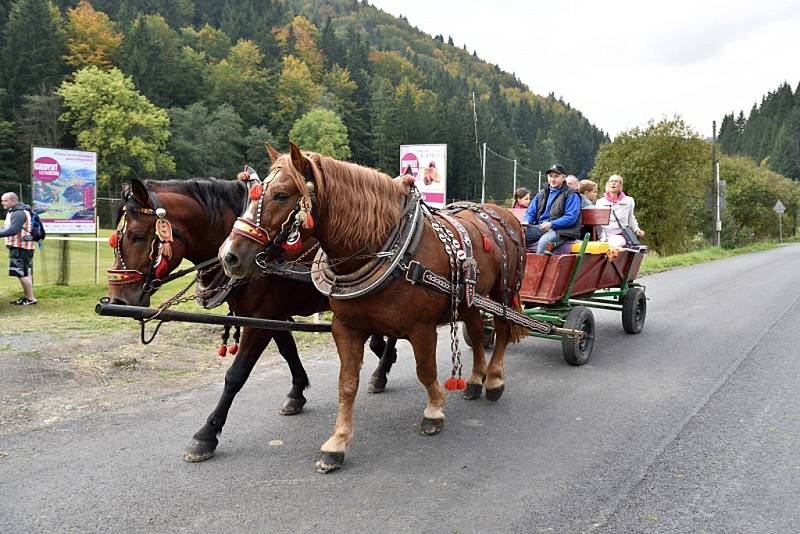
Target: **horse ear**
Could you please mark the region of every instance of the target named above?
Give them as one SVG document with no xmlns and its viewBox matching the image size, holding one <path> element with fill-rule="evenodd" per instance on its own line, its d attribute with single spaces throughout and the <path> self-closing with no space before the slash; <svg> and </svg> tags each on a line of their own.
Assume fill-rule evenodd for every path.
<svg viewBox="0 0 800 534">
<path fill-rule="evenodd" d="M 294 167 L 304 176 L 306 176 L 309 169 L 309 162 L 303 154 L 297 145 L 290 141 L 289 142 L 290 152 L 291 156 L 291 160 Z"/>
<path fill-rule="evenodd" d="M 153 208 L 150 197 L 149 193 L 146 188 L 146 187 L 142 181 L 136 178 L 131 180 L 131 189 L 132 193 L 138 204 L 144 208 Z"/>
<path fill-rule="evenodd" d="M 272 163 L 274 164 L 277 159 L 278 159 L 280 155 L 278 151 L 268 142 L 266 142 L 265 145 L 267 153 L 268 154 L 270 158 Z"/>
</svg>

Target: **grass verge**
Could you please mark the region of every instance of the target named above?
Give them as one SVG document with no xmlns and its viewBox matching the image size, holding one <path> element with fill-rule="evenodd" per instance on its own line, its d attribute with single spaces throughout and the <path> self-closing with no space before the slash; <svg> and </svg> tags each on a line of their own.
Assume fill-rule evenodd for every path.
<svg viewBox="0 0 800 534">
<path fill-rule="evenodd" d="M 649 253 L 644 259 L 639 271 L 639 276 L 643 276 L 678 268 L 748 253 L 759 252 L 769 250 L 783 245 L 773 242 L 761 242 L 735 249 L 724 249 L 718 246 L 711 247 L 687 253 L 668 256 L 660 257 L 653 253 Z"/>
</svg>

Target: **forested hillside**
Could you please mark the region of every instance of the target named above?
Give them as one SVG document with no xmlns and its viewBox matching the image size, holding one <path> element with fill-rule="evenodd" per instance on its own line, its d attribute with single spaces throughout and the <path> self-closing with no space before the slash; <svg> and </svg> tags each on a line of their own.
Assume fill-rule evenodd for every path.
<svg viewBox="0 0 800 534">
<path fill-rule="evenodd" d="M 430 37 L 399 19 L 357 0 L 112 0 L 76 1 L 16 0 L 0 6 L 0 92 L 0 179 L 4 191 L 29 180 L 30 145 L 74 147 L 98 151 L 101 192 L 116 194 L 121 182 L 135 176 L 146 178 L 232 177 L 245 160 L 261 169 L 265 164 L 263 142 L 268 140 L 283 150 L 290 138 L 307 140 L 302 146 L 395 173 L 400 143 L 448 143 L 448 197 L 473 199 L 480 188 L 480 165 L 473 124 L 473 92 L 477 112 L 479 142 L 487 142 L 492 150 L 530 169 L 544 169 L 557 159 L 577 174 L 591 169 L 598 146 L 608 138 L 577 111 L 559 99 L 535 95 L 517 79 L 442 36 Z M 487 196 L 509 198 L 508 184 L 488 183 Z"/>
<path fill-rule="evenodd" d="M 733 155 L 741 155 L 748 156 L 758 163 L 765 161 L 769 169 L 796 180 L 800 180 L 800 83 L 794 93 L 788 84 L 784 83 L 775 91 L 764 96 L 760 105 L 753 105 L 748 117 L 741 110 L 737 116 L 732 113 L 724 117 L 720 127 L 719 142 L 724 152 Z"/>
</svg>

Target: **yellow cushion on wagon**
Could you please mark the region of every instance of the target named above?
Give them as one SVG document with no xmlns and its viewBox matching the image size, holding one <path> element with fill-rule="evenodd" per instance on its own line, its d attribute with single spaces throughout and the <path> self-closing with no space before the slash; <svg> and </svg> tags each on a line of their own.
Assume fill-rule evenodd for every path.
<svg viewBox="0 0 800 534">
<path fill-rule="evenodd" d="M 585 252 L 587 254 L 606 254 L 609 250 L 609 246 L 608 242 L 602 241 L 589 241 L 587 245 Z M 582 243 L 581 241 L 577 241 L 571 244 L 570 253 L 579 253 Z"/>
</svg>

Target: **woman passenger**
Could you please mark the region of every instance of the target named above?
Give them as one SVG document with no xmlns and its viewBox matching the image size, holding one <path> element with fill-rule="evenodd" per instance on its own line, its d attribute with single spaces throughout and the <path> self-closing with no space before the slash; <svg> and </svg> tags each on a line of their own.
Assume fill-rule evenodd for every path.
<svg viewBox="0 0 800 534">
<path fill-rule="evenodd" d="M 645 232 L 641 230 L 634 214 L 635 204 L 633 197 L 627 195 L 622 191 L 623 179 L 620 175 L 609 176 L 604 196 L 598 199 L 596 203 L 596 207 L 610 207 L 612 211 L 610 224 L 603 227 L 603 235 L 601 239 L 607 241 L 612 248 L 623 248 L 627 245 L 622 232 L 623 228 L 630 227 L 638 237 L 644 236 Z"/>
</svg>

